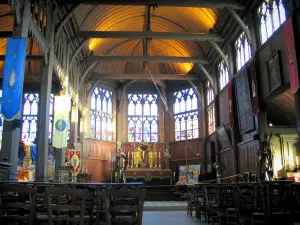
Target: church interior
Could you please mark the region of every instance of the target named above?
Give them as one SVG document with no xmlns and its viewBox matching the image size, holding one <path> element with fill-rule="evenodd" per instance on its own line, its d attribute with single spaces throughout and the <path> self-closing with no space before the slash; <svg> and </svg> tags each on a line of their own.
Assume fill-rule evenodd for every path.
<svg viewBox="0 0 300 225">
<path fill-rule="evenodd" d="M 188 224 L 300 224 L 300 87 L 298 65 L 300 57 L 300 0 L 130 0 L 0 0 L 0 222 L 14 220 L 27 224 L 74 222 L 78 224 L 119 224 L 118 218 L 126 217 L 128 224 L 152 224 L 152 213 L 162 206 L 166 215 L 157 214 L 157 223 Z M 13 201 L 21 200 L 24 206 L 10 204 L 6 194 L 14 192 Z M 63 206 L 81 203 L 72 213 L 63 211 Z M 9 212 L 10 207 L 24 207 L 19 211 Z M 127 204 L 117 198 L 126 195 Z M 139 203 L 133 202 L 130 198 L 139 198 Z M 47 210 L 48 215 L 38 216 Z M 28 209 L 28 215 L 21 214 Z M 79 203 L 74 196 L 82 199 Z"/>
</svg>

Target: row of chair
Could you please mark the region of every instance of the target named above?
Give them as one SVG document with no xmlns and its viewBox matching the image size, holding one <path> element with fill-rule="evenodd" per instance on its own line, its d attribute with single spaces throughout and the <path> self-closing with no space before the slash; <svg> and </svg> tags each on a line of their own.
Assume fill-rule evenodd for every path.
<svg viewBox="0 0 300 225">
<path fill-rule="evenodd" d="M 285 224 L 283 225 L 295 224 L 295 221 L 300 221 L 300 185 L 285 181 L 281 182 L 252 183 L 230 184 L 201 184 L 188 187 L 187 194 L 188 205 L 187 214 L 192 215 L 194 211 L 200 220 L 203 218 L 207 223 L 232 224 Z"/>
<path fill-rule="evenodd" d="M 0 184 L 0 224 L 8 224 L 12 222 L 19 224 L 26 224 L 30 225 L 37 224 L 77 224 L 81 225 L 88 224 L 105 224 L 109 225 L 118 223 L 118 221 L 126 222 L 130 224 L 142 225 L 142 220 L 143 208 L 145 195 L 145 191 L 140 189 L 131 189 L 127 187 L 90 187 L 76 188 L 65 186 L 50 186 L 48 185 L 32 186 L 21 184 Z"/>
</svg>

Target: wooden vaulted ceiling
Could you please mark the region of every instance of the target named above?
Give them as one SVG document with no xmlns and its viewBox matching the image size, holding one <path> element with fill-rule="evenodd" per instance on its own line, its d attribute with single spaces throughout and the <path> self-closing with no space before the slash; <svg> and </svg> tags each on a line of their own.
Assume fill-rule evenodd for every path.
<svg viewBox="0 0 300 225">
<path fill-rule="evenodd" d="M 13 31 L 14 22 L 14 18 L 15 12 L 14 14 L 12 7 L 7 4 L 1 4 L 0 7 L 0 31 L 4 31 L 11 32 Z M 25 81 L 31 83 L 36 83 L 40 81 L 40 74 L 42 65 L 42 61 L 40 60 L 35 60 L 33 61 L 26 61 L 25 68 Z M 36 41 L 30 38 L 28 38 L 27 45 L 27 51 L 26 55 L 29 56 L 41 56 L 42 52 L 39 47 Z M 0 37 L 0 55 L 5 55 L 6 53 L 6 47 L 7 37 Z M 0 77 L 1 79 L 3 75 L 4 65 L 4 59 L 0 60 Z"/>
<path fill-rule="evenodd" d="M 190 8 L 188 7 L 168 7 L 162 6 L 151 10 L 151 32 L 200 33 L 205 34 L 210 33 L 219 33 L 230 16 L 225 9 Z M 145 15 L 147 11 L 147 6 L 133 6 L 81 5 L 74 11 L 76 22 L 80 31 L 135 31 L 140 32 L 145 31 Z M 205 42 L 181 40 L 162 40 L 152 39 L 149 44 L 149 56 L 165 56 L 188 57 L 194 57 L 202 59 L 206 59 L 211 47 L 209 43 Z M 143 56 L 143 39 L 138 39 L 130 40 L 126 39 L 96 38 L 92 38 L 87 42 L 86 51 L 93 51 L 93 54 L 98 56 L 102 55 L 123 56 Z M 133 74 L 144 73 L 143 62 L 109 61 L 98 62 L 93 71 L 99 74 Z M 186 63 L 170 62 L 166 63 L 154 62 L 149 62 L 149 68 L 152 73 L 159 74 L 196 74 L 197 69 L 193 63 Z"/>
</svg>

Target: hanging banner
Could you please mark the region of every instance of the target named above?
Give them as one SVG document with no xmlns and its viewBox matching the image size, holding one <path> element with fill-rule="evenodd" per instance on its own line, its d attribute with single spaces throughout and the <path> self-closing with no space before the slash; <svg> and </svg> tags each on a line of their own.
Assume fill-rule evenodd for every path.
<svg viewBox="0 0 300 225">
<path fill-rule="evenodd" d="M 294 94 L 298 91 L 299 87 L 299 79 L 297 61 L 295 45 L 295 42 L 293 28 L 293 22 L 291 17 L 289 17 L 286 22 L 284 26 L 284 36 L 287 54 L 289 76 L 290 78 L 290 88 L 292 93 Z"/>
<path fill-rule="evenodd" d="M 55 96 L 54 101 L 54 111 L 53 132 L 53 137 L 52 146 L 56 148 L 66 148 L 67 146 L 68 130 L 69 112 L 70 110 L 69 105 L 70 105 L 68 96 Z"/>
<path fill-rule="evenodd" d="M 233 105 L 233 82 L 235 81 L 231 80 L 228 83 L 227 88 L 228 86 L 228 92 L 229 108 L 229 115 L 230 127 L 233 128 L 234 126 L 234 120 Z"/>
<path fill-rule="evenodd" d="M 23 87 L 26 53 L 27 38 L 18 38 L 14 39 L 12 38 L 8 38 L 6 46 L 6 52 L 4 66 L 3 82 L 2 91 L 3 91 L 2 96 L 2 107 L 1 111 L 5 119 L 10 121 L 15 119 L 17 115 L 19 115 L 21 108 L 23 96 Z"/>
<path fill-rule="evenodd" d="M 73 166 L 74 170 L 74 174 L 72 175 L 77 176 L 80 171 L 81 167 L 81 161 L 80 159 L 81 155 L 81 151 L 79 150 L 70 149 L 69 152 L 71 166 Z"/>
<path fill-rule="evenodd" d="M 256 55 L 251 61 L 249 67 L 249 73 L 248 71 L 249 76 L 251 92 L 252 114 L 253 113 L 254 116 L 258 116 L 259 110 L 259 101 L 258 94 L 257 81 L 257 77 L 256 72 L 257 74 L 256 63 Z"/>
</svg>

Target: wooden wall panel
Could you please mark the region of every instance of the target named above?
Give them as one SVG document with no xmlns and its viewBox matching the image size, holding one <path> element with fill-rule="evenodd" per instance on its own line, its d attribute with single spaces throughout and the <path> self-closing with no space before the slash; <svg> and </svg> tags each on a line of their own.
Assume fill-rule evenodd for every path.
<svg viewBox="0 0 300 225">
<path fill-rule="evenodd" d="M 232 149 L 228 149 L 228 150 L 221 151 L 220 154 L 220 162 L 225 166 L 225 170 L 223 172 L 223 177 L 226 177 L 234 175 L 233 172 L 233 153 Z"/>
<path fill-rule="evenodd" d="M 220 115 L 219 117 L 220 125 L 223 125 L 229 123 L 229 106 L 228 94 L 227 85 L 219 94 L 219 109 Z"/>
<path fill-rule="evenodd" d="M 186 142 L 184 141 L 180 141 L 178 142 L 174 142 L 170 143 L 170 148 L 171 160 L 185 160 L 186 156 L 185 151 L 185 146 Z M 201 159 L 204 155 L 202 144 L 202 140 L 191 140 L 187 142 L 187 157 L 188 159 L 192 159 L 196 158 L 198 153 L 200 153 L 200 157 Z"/>
<path fill-rule="evenodd" d="M 110 176 L 110 168 L 109 153 L 115 153 L 116 151 L 116 143 L 112 142 L 107 142 L 94 139 L 87 139 L 86 142 L 86 159 L 84 160 L 87 174 L 92 175 L 92 182 L 105 182 L 109 180 Z"/>
<path fill-rule="evenodd" d="M 239 173 L 241 174 L 246 172 L 257 173 L 257 153 L 259 146 L 259 142 L 254 140 L 246 142 L 244 142 L 239 144 L 238 147 L 238 163 Z"/>
<path fill-rule="evenodd" d="M 275 52 L 278 51 L 280 52 L 280 60 L 282 72 L 282 78 L 283 84 L 288 84 L 289 82 L 289 77 L 287 59 L 287 55 L 284 38 L 284 32 L 283 25 L 258 51 L 258 69 L 259 67 L 258 76 L 258 82 L 259 82 L 261 98 L 264 99 L 268 97 L 269 95 L 269 83 L 268 78 L 267 63 L 272 57 Z"/>
</svg>

